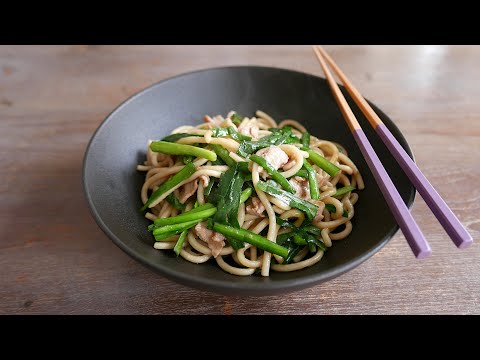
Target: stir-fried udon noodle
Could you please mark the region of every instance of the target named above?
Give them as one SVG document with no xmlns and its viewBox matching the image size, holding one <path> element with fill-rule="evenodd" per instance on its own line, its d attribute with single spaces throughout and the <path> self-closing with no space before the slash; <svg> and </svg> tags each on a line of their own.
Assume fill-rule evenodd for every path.
<svg viewBox="0 0 480 360">
<path fill-rule="evenodd" d="M 362 190 L 364 185 L 361 175 L 345 149 L 339 144 L 310 135 L 301 123 L 289 119 L 278 122 L 259 110 L 253 118 L 243 117 L 232 111 L 225 118 L 221 115 L 204 117 L 204 122 L 197 126 L 181 126 L 175 129 L 170 136 L 160 140 L 149 140 L 144 164 L 137 166 L 137 170 L 147 172 L 141 191 L 141 198 L 144 205 L 145 217 L 154 222 L 148 228 L 155 238 L 154 249 L 173 251 L 186 260 L 198 264 L 214 259 L 220 268 L 229 273 L 244 276 L 258 273 L 269 277 L 270 270 L 282 272 L 296 271 L 317 264 L 333 242 L 347 237 L 352 231 L 352 220 L 358 195 L 354 190 Z"/>
</svg>

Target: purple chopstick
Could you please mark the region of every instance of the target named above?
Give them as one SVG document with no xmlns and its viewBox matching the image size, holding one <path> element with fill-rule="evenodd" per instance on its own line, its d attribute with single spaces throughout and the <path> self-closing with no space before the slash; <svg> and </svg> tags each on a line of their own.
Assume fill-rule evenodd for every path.
<svg viewBox="0 0 480 360">
<path fill-rule="evenodd" d="M 376 125 L 375 130 L 399 164 L 410 180 L 432 211 L 453 241 L 457 247 L 462 249 L 467 247 L 473 243 L 473 239 L 448 206 L 403 148 L 387 127 L 383 123 Z"/>
<path fill-rule="evenodd" d="M 392 212 L 416 258 L 421 259 L 428 257 L 431 253 L 431 249 L 425 238 L 397 190 L 367 138 L 362 129 L 355 129 L 352 133 L 384 197 Z"/>
<path fill-rule="evenodd" d="M 328 62 L 343 83 L 345 87 L 357 105 L 361 110 L 401 167 L 446 231 L 457 247 L 462 249 L 466 248 L 473 243 L 473 239 L 459 220 L 410 157 L 367 102 L 360 93 L 347 78 L 345 75 L 326 52 L 319 46 L 318 51 Z"/>
<path fill-rule="evenodd" d="M 314 50 L 325 74 L 334 96 L 339 106 L 343 116 L 349 127 L 377 183 L 391 210 L 393 215 L 404 235 L 410 247 L 416 258 L 421 259 L 428 257 L 431 253 L 431 249 L 425 238 L 390 178 L 364 133 L 351 109 L 348 105 L 343 95 L 329 70 L 326 65 L 321 54 L 315 46 Z"/>
</svg>

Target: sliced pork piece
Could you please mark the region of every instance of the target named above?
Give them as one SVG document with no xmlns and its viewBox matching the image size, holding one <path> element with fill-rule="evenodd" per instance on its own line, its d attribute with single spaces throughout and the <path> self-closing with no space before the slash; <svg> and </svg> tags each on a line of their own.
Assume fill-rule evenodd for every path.
<svg viewBox="0 0 480 360">
<path fill-rule="evenodd" d="M 206 226 L 206 222 L 201 222 L 195 226 L 195 232 L 200 239 L 207 243 L 208 246 L 212 252 L 212 255 L 216 258 L 224 247 L 226 238 L 221 234 L 208 229 Z"/>
<path fill-rule="evenodd" d="M 179 196 L 179 201 L 183 204 L 194 194 L 195 194 L 198 188 L 199 179 L 198 178 L 186 184 L 185 184 L 179 188 L 180 195 Z"/>
<path fill-rule="evenodd" d="M 272 165 L 273 168 L 277 170 L 283 166 L 288 163 L 289 159 L 288 155 L 281 149 L 277 146 L 272 146 L 259 150 L 256 154 L 264 158 L 268 163 Z M 260 175 L 264 179 L 267 177 L 268 173 L 264 170 L 260 171 Z"/>
<path fill-rule="evenodd" d="M 326 175 L 326 177 L 324 177 L 317 172 L 316 175 L 317 180 L 319 187 L 320 188 L 321 188 L 326 185 L 329 181 L 330 177 L 329 175 Z"/>
<path fill-rule="evenodd" d="M 247 121 L 249 120 L 242 122 L 238 128 L 238 132 L 244 135 L 252 137 L 255 140 L 257 140 L 259 135 L 259 127 L 252 121 Z"/>
<path fill-rule="evenodd" d="M 206 123 L 207 123 L 209 128 L 215 128 L 220 127 L 223 121 L 224 120 L 218 117 L 211 118 L 210 116 L 206 115 L 205 114 L 204 121 Z"/>
<path fill-rule="evenodd" d="M 185 184 L 179 188 L 179 201 L 183 204 L 193 195 L 195 194 L 198 188 L 199 180 L 201 181 L 204 188 L 208 185 L 209 181 L 209 177 L 204 175 L 203 175 L 198 178 L 186 184 Z"/>
<path fill-rule="evenodd" d="M 283 170 L 286 171 L 290 170 L 292 168 L 296 165 L 296 161 L 295 159 L 291 159 L 293 160 L 289 160 L 283 167 Z"/>
<path fill-rule="evenodd" d="M 289 180 L 290 184 L 293 186 L 296 191 L 295 195 L 301 198 L 306 199 L 310 199 L 309 183 L 307 179 L 297 176 L 295 176 L 295 177 Z"/>
<path fill-rule="evenodd" d="M 202 174 L 199 178 L 200 182 L 201 181 L 204 188 L 208 186 L 209 182 L 209 176 L 203 175 Z"/>
<path fill-rule="evenodd" d="M 246 213 L 257 216 L 264 217 L 266 216 L 264 214 L 265 208 L 264 206 L 258 197 L 253 197 L 251 200 L 251 204 L 246 206 Z"/>
<path fill-rule="evenodd" d="M 325 207 L 325 203 L 320 200 L 313 200 L 311 201 L 319 207 L 316 215 L 314 219 L 313 220 L 314 223 L 319 222 L 324 219 L 323 211 Z"/>
</svg>

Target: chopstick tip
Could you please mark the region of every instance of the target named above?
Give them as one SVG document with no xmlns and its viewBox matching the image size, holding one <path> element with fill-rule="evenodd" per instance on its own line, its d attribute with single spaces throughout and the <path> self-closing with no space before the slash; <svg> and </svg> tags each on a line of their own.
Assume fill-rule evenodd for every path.
<svg viewBox="0 0 480 360">
<path fill-rule="evenodd" d="M 473 242 L 473 238 L 472 237 L 468 237 L 470 238 L 465 239 L 456 246 L 460 249 L 465 249 L 471 246 Z"/>
<path fill-rule="evenodd" d="M 426 258 L 430 256 L 432 254 L 432 250 L 429 248 L 421 250 L 415 255 L 417 259 L 421 260 Z"/>
</svg>

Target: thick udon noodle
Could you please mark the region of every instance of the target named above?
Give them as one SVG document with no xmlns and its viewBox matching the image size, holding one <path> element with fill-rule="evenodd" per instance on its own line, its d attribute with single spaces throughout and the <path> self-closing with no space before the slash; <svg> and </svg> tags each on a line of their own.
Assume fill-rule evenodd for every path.
<svg viewBox="0 0 480 360">
<path fill-rule="evenodd" d="M 314 164 L 320 180 L 320 199 L 322 203 L 335 205 L 336 212 L 331 213 L 323 207 L 323 219 L 313 224 L 321 229 L 321 239 L 327 248 L 332 246 L 332 242 L 344 239 L 351 233 L 354 214 L 354 206 L 358 199 L 358 193 L 348 193 L 339 198 L 331 197 L 337 191 L 337 183 L 346 186 L 351 185 L 360 190 L 365 188 L 360 172 L 348 155 L 346 150 L 339 144 L 317 138 L 311 135 L 310 148 L 323 156 L 342 170 L 333 178 Z M 245 247 L 236 251 L 227 244 L 215 260 L 224 271 L 236 275 L 253 275 L 258 268 L 263 276 L 268 276 L 270 269 L 280 272 L 296 271 L 314 265 L 320 261 L 324 253 L 319 247 L 314 254 L 309 253 L 307 245 L 295 256 L 290 264 L 282 265 L 283 258 L 275 254 L 276 263 L 272 263 L 272 254 L 245 242 Z M 286 231 L 276 224 L 276 215 L 285 220 L 295 220 L 294 224 L 299 227 L 304 220 L 304 213 L 288 206 L 257 188 L 259 173 L 262 169 L 258 164 L 252 163 L 252 180 L 256 194 L 265 208 L 267 216 L 263 217 L 245 213 L 245 204 L 239 205 L 238 220 L 241 227 L 257 234 L 268 228 L 266 237 L 271 241 L 275 242 L 278 235 Z M 147 146 L 147 160 L 136 168 L 141 171 L 146 171 L 145 181 L 141 190 L 141 197 L 143 204 L 147 202 L 150 192 L 155 190 L 170 177 L 182 169 L 184 164 L 178 160 L 174 163 L 174 157 L 154 152 Z M 207 122 L 196 126 L 180 126 L 171 133 L 189 133 L 203 135 L 203 137 L 184 137 L 176 142 L 180 144 L 193 144 L 198 143 L 219 144 L 230 151 L 230 157 L 238 162 L 247 160 L 234 153 L 238 150 L 239 142 L 230 138 L 213 138 Z M 185 260 L 198 264 L 204 263 L 213 258 L 211 249 L 196 234 L 194 230 L 190 229 L 180 254 Z M 260 138 L 269 135 L 269 128 L 281 128 L 288 125 L 293 128 L 293 133 L 300 137 L 306 130 L 298 121 L 287 119 L 278 123 L 266 113 L 257 110 L 256 117 L 243 119 L 242 123 L 249 122 L 258 126 Z M 198 170 L 186 181 L 174 188 L 173 192 L 178 198 L 180 186 L 203 175 L 218 178 L 227 170 L 227 166 L 213 165 L 205 159 L 196 158 L 194 162 Z M 165 199 L 171 190 L 154 203 L 145 216 L 151 220 L 175 216 L 180 213 Z M 293 144 L 279 146 L 289 157 L 300 160 L 290 169 L 281 173 L 287 178 L 291 177 L 302 168 L 303 159 L 309 155 Z M 204 187 L 200 180 L 196 193 L 186 203 L 186 211 L 191 210 L 196 199 L 200 205 L 205 204 Z M 161 250 L 173 249 L 180 235 L 175 235 L 168 239 L 156 242 L 153 248 Z M 232 112 L 224 118 L 218 114 L 214 119 L 223 125 L 237 127 L 231 120 Z M 343 216 L 344 210 L 348 211 L 348 217 Z"/>
</svg>

